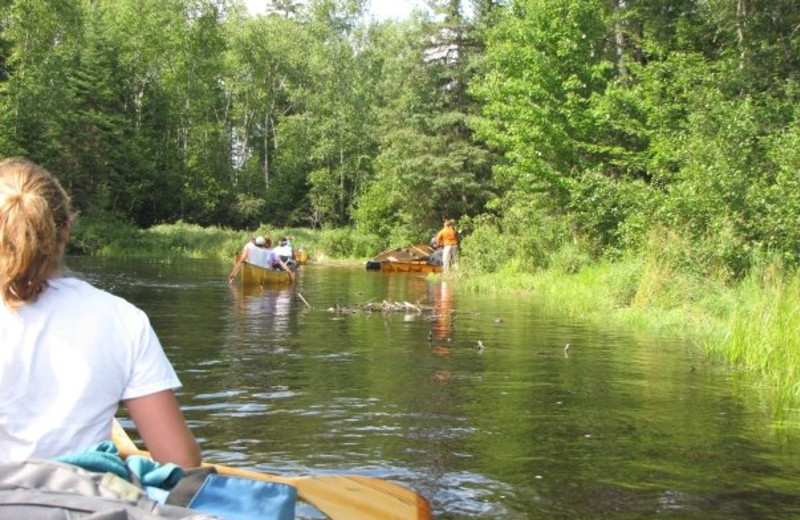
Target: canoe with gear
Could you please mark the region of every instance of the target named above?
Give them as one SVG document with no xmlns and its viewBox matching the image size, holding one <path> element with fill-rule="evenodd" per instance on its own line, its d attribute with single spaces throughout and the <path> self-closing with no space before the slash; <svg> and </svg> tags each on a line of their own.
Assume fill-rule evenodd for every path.
<svg viewBox="0 0 800 520">
<path fill-rule="evenodd" d="M 378 271 L 390 273 L 442 273 L 442 267 L 440 251 L 433 248 L 427 244 L 420 244 L 401 248 L 390 248 L 380 253 L 367 262 L 366 270 Z"/>
</svg>

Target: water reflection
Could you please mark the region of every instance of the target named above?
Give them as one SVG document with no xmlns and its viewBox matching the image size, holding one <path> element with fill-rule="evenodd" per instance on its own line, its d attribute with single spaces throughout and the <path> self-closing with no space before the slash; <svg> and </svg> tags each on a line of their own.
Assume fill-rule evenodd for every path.
<svg viewBox="0 0 800 520">
<path fill-rule="evenodd" d="M 442 358 L 449 358 L 453 353 L 452 336 L 453 328 L 453 294 L 452 287 L 445 281 L 429 284 L 429 297 L 433 304 L 433 314 L 429 338 L 432 344 L 432 355 Z M 447 383 L 452 377 L 452 372 L 448 367 L 442 366 L 436 370 L 433 376 L 434 380 L 441 384 Z"/>
<path fill-rule="evenodd" d="M 430 284 L 430 298 L 433 302 L 434 313 L 432 327 L 433 339 L 440 343 L 447 343 L 452 332 L 454 308 L 453 293 L 451 285 L 446 281 Z"/>
<path fill-rule="evenodd" d="M 238 335 L 247 340 L 279 341 L 287 337 L 291 330 L 291 311 L 296 294 L 293 288 L 281 287 L 242 287 L 231 283 L 229 290 L 232 303 L 231 332 Z"/>
</svg>

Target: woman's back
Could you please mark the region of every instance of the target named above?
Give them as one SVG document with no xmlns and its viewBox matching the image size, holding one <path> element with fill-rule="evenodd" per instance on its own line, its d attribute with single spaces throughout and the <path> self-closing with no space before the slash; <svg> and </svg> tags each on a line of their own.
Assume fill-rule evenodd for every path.
<svg viewBox="0 0 800 520">
<path fill-rule="evenodd" d="M 144 313 L 126 301 L 73 278 L 63 278 L 63 255 L 74 219 L 68 194 L 47 170 L 25 159 L 13 158 L 0 161 L 0 355 L 0 461 L 54 457 L 89 448 L 95 443 L 110 438 L 113 417 L 120 402 L 124 403 L 141 436 L 157 461 L 196 466 L 201 462 L 199 446 L 185 422 L 173 391 L 181 385 Z"/>
<path fill-rule="evenodd" d="M 49 286 L 34 303 L 23 305 L 14 314 L 6 308 L 0 309 L 0 334 L 4 346 L 15 346 L 0 351 L 0 460 L 19 460 L 32 457 L 50 458 L 108 439 L 109 427 L 120 401 L 145 395 L 156 389 L 175 389 L 180 384 L 143 312 L 124 300 L 74 278 L 61 278 L 49 280 Z"/>
<path fill-rule="evenodd" d="M 270 269 L 273 267 L 273 251 L 264 247 L 256 247 L 251 248 L 249 255 L 248 262 L 263 268 Z"/>
</svg>

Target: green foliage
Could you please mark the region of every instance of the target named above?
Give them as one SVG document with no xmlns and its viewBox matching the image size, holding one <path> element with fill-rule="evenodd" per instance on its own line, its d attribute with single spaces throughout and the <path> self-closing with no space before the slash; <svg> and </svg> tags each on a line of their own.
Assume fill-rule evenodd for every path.
<svg viewBox="0 0 800 520">
<path fill-rule="evenodd" d="M 623 250 L 640 246 L 653 223 L 653 219 L 663 197 L 660 191 L 649 185 L 640 181 L 625 180 L 606 176 L 593 171 L 587 171 L 575 182 L 569 207 L 570 213 L 575 220 L 576 232 L 592 244 L 597 251 L 613 256 Z"/>
<path fill-rule="evenodd" d="M 517 189 L 529 191 L 545 189 L 563 196 L 567 189 L 565 179 L 593 163 L 580 151 L 581 143 L 591 142 L 596 124 L 590 117 L 590 98 L 605 87 L 609 74 L 609 65 L 605 58 L 603 39 L 605 32 L 603 2 L 592 0 L 517 0 L 491 31 L 487 53 L 489 69 L 482 81 L 474 85 L 473 90 L 484 102 L 483 117 L 474 121 L 478 135 L 504 152 L 509 162 L 498 172 L 512 180 Z"/>
<path fill-rule="evenodd" d="M 384 217 L 369 209 L 376 206 L 364 199 L 375 194 L 396 211 L 390 221 L 402 232 L 390 233 L 398 238 L 425 236 L 439 227 L 443 219 L 479 214 L 493 191 L 491 180 L 492 155 L 473 136 L 467 121 L 479 112 L 479 104 L 467 91 L 467 87 L 477 74 L 475 50 L 482 45 L 481 36 L 469 32 L 469 25 L 459 17 L 459 2 L 448 2 L 440 21 L 414 20 L 404 27 L 405 33 L 391 27 L 376 40 L 383 55 L 383 75 L 380 79 L 379 137 L 381 148 L 374 161 L 375 176 L 370 181 L 379 187 L 362 189 L 355 214 L 359 227 L 375 228 Z"/>
<path fill-rule="evenodd" d="M 113 244 L 126 244 L 136 239 L 142 233 L 136 226 L 118 215 L 102 212 L 93 212 L 95 213 L 80 216 L 73 227 L 67 247 L 67 254 L 78 254 L 95 255 L 101 253 L 104 249 Z"/>
<path fill-rule="evenodd" d="M 688 133 L 681 151 L 680 167 L 664 205 L 664 217 L 670 227 L 684 230 L 697 244 L 698 259 L 705 256 L 704 263 L 710 267 L 716 266 L 738 276 L 746 270 L 751 252 L 763 239 L 761 224 L 763 209 L 762 193 L 772 176 L 765 169 L 766 164 L 762 132 L 763 125 L 759 121 L 764 112 L 751 100 L 726 100 L 711 92 L 704 92 L 689 120 Z"/>
<path fill-rule="evenodd" d="M 296 214 L 307 192 L 306 181 L 307 153 L 312 143 L 305 126 L 293 125 L 292 121 L 303 124 L 303 118 L 292 119 L 292 95 L 298 95 L 298 104 L 302 102 L 303 85 L 308 83 L 309 67 L 305 54 L 312 44 L 307 30 L 297 21 L 280 15 L 231 21 L 238 26 L 229 27 L 230 37 L 225 69 L 230 79 L 230 92 L 233 102 L 231 131 L 239 165 L 235 170 L 232 180 L 233 188 L 248 199 L 259 199 L 264 202 L 258 212 L 243 214 L 249 226 L 260 219 L 282 225 L 288 222 L 299 222 Z M 279 9 L 288 14 L 298 9 L 292 2 L 285 2 Z M 232 225 L 241 226 L 239 222 L 233 220 Z"/>
<path fill-rule="evenodd" d="M 460 258 L 460 267 L 466 272 L 477 272 L 492 273 L 496 272 L 512 258 L 514 250 L 512 246 L 511 237 L 502 235 L 499 228 L 491 222 L 473 222 L 473 231 L 467 236 L 462 238 L 460 246 L 461 251 Z"/>
<path fill-rule="evenodd" d="M 129 256 L 162 258 L 179 257 L 215 257 L 232 258 L 234 252 L 240 249 L 245 240 L 240 233 L 214 227 L 202 227 L 198 225 L 181 222 L 170 225 L 159 225 L 143 230 L 114 214 L 93 214 L 89 216 L 81 216 L 74 227 L 68 247 L 68 254 L 86 254 L 104 256 Z"/>
<path fill-rule="evenodd" d="M 324 230 L 320 232 L 319 241 L 317 247 L 318 255 L 322 255 L 334 258 L 367 258 L 371 257 L 384 248 L 385 244 L 379 237 L 367 234 L 359 233 L 351 229 L 344 228 L 338 229 Z"/>
<path fill-rule="evenodd" d="M 586 258 L 590 255 L 585 243 L 579 243 L 574 231 L 575 227 L 571 218 L 550 211 L 539 197 L 524 196 L 520 197 L 510 197 L 504 201 L 504 215 L 502 219 L 491 217 L 481 217 L 474 219 L 465 219 L 459 224 L 471 231 L 462 238 L 463 253 L 461 262 L 466 272 L 532 272 L 550 267 L 555 257 L 559 263 L 559 268 L 568 270 L 580 268 Z"/>
<path fill-rule="evenodd" d="M 388 236 L 401 225 L 402 219 L 400 215 L 402 204 L 396 197 L 397 192 L 392 190 L 387 183 L 378 181 L 371 184 L 367 190 L 359 196 L 354 213 L 354 217 L 357 223 L 357 227 L 360 231 L 381 236 Z"/>
<path fill-rule="evenodd" d="M 280 237 L 292 236 L 295 249 L 305 249 L 312 261 L 365 259 L 371 257 L 387 247 L 387 242 L 379 237 L 349 229 L 339 229 L 315 231 L 304 228 L 276 228 L 262 224 L 246 232 L 213 226 L 206 227 L 180 221 L 176 223 L 158 225 L 145 229 L 140 229 L 116 215 L 108 214 L 94 214 L 79 218 L 72 234 L 68 247 L 68 254 L 86 254 L 104 256 L 119 256 L 165 258 L 187 257 L 192 258 L 216 258 L 229 262 L 242 248 L 247 241 L 258 235 L 270 237 L 275 244 Z"/>
<path fill-rule="evenodd" d="M 234 216 L 230 219 L 237 224 L 237 226 L 242 228 L 251 227 L 257 224 L 263 212 L 265 205 L 265 201 L 261 198 L 256 197 L 243 193 L 236 194 L 236 200 L 231 209 Z"/>
<path fill-rule="evenodd" d="M 775 176 L 762 194 L 763 198 L 764 212 L 761 216 L 761 227 L 765 232 L 763 238 L 765 248 L 782 258 L 789 265 L 800 265 L 800 226 L 797 222 L 800 218 L 800 119 L 796 119 L 794 123 L 782 133 L 769 140 L 768 153 L 776 168 Z"/>
<path fill-rule="evenodd" d="M 83 215 L 117 215 L 124 224 L 107 226 L 112 243 L 119 232 L 130 242 L 144 240 L 124 230 L 129 223 L 148 228 L 167 222 L 266 230 L 291 226 L 355 228 L 354 234 L 325 244 L 337 255 L 370 255 L 385 246 L 427 241 L 445 218 L 456 218 L 465 233 L 463 262 L 466 270 L 517 273 L 556 267 L 558 271 L 582 273 L 591 259 L 619 258 L 656 249 L 652 233 L 667 235 L 682 255 L 674 270 L 729 280 L 742 279 L 761 257 L 779 257 L 788 269 L 800 263 L 800 129 L 797 106 L 800 99 L 800 12 L 791 0 L 737 2 L 561 0 L 472 1 L 476 17 L 463 18 L 465 0 L 434 2 L 439 16 L 369 25 L 362 22 L 363 1 L 278 2 L 269 16 L 250 17 L 237 5 L 211 0 L 5 0 L 0 15 L 0 155 L 24 154 L 50 168 L 65 184 Z M 99 222 L 78 231 L 77 251 L 96 252 L 107 247 Z M 191 244 L 161 236 L 155 243 L 141 242 L 145 250 L 195 253 Z M 223 257 L 240 248 L 245 232 L 231 238 Z"/>
<path fill-rule="evenodd" d="M 104 253 L 111 255 L 144 256 L 165 258 L 174 257 L 187 257 L 202 258 L 210 255 L 232 258 L 234 254 L 230 250 L 238 252 L 243 244 L 244 240 L 236 240 L 235 233 L 230 230 L 214 227 L 203 227 L 196 224 L 185 223 L 180 221 L 175 224 L 154 226 L 139 235 L 139 240 L 126 244 L 116 244 Z"/>
<path fill-rule="evenodd" d="M 589 253 L 586 247 L 575 243 L 567 242 L 555 251 L 549 254 L 549 268 L 556 272 L 567 274 L 574 274 L 591 265 L 595 260 Z"/>
</svg>

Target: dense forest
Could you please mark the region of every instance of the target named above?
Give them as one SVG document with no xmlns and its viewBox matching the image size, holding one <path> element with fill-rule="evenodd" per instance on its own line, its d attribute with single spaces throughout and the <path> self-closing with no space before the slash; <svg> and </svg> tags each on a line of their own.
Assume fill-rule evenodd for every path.
<svg viewBox="0 0 800 520">
<path fill-rule="evenodd" d="M 428 0 L 430 9 L 402 22 L 367 20 L 364 0 L 266 0 L 268 15 L 250 16 L 240 2 L 229 0 L 0 0 L 0 156 L 22 155 L 44 164 L 61 178 L 84 217 L 127 222 L 142 227 L 177 221 L 242 229 L 259 225 L 352 228 L 396 244 L 428 238 L 446 218 L 455 218 L 472 243 L 476 267 L 491 272 L 513 257 L 522 271 L 546 267 L 554 251 L 563 251 L 577 262 L 645 250 L 667 252 L 682 268 L 734 280 L 765 257 L 791 268 L 800 262 L 800 12 L 793 0 Z"/>
</svg>

